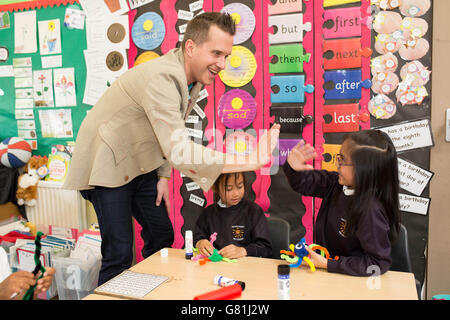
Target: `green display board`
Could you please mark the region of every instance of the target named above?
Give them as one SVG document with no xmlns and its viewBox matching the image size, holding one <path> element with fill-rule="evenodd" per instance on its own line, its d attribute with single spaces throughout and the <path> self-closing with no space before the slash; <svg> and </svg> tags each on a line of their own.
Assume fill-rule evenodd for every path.
<svg viewBox="0 0 450 320">
<path fill-rule="evenodd" d="M 34 119 L 36 128 L 37 142 L 37 150 L 33 150 L 33 155 L 49 155 L 51 150 L 51 146 L 55 144 L 67 144 L 67 142 L 75 141 L 80 126 L 87 112 L 93 106 L 84 104 L 83 101 L 86 77 L 86 68 L 83 50 L 87 49 L 86 36 L 86 30 L 70 29 L 64 26 L 64 21 L 65 11 L 68 6 L 76 6 L 80 9 L 80 5 L 56 6 L 36 9 L 36 24 L 40 21 L 58 19 L 60 20 L 61 36 L 61 48 L 62 64 L 60 68 L 74 68 L 76 99 L 77 105 L 70 107 L 34 107 Z M 0 77 L 0 125 L 0 141 L 6 138 L 18 136 L 17 121 L 15 117 L 16 103 L 15 76 L 10 77 Z M 48 138 L 42 136 L 40 119 L 38 110 L 53 109 L 70 109 L 71 111 L 73 138 Z M 41 57 L 39 50 L 39 35 L 36 33 L 37 48 L 37 52 L 29 54 L 14 54 L 15 41 L 14 24 L 14 12 L 9 12 L 10 28 L 0 29 L 0 47 L 6 47 L 9 53 L 9 58 L 5 61 L 0 63 L 0 68 L 3 66 L 12 66 L 14 58 L 20 58 L 31 57 L 33 70 L 42 70 Z"/>
</svg>

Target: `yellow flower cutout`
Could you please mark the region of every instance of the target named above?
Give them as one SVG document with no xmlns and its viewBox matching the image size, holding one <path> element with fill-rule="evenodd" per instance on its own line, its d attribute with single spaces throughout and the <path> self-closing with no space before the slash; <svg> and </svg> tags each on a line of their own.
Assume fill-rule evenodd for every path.
<svg viewBox="0 0 450 320">
<path fill-rule="evenodd" d="M 52 21 L 48 23 L 48 29 L 49 31 L 53 31 L 55 28 L 55 23 Z"/>
</svg>

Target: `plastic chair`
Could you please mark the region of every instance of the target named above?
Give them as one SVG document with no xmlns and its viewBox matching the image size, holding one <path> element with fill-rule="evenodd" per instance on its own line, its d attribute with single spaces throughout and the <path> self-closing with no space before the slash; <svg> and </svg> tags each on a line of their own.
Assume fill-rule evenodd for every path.
<svg viewBox="0 0 450 320">
<path fill-rule="evenodd" d="M 290 225 L 284 220 L 280 218 L 271 216 L 267 218 L 268 226 L 271 240 L 272 244 L 272 258 L 276 259 L 280 259 L 280 250 L 289 250 L 290 232 Z"/>
<path fill-rule="evenodd" d="M 410 258 L 408 242 L 407 230 L 405 226 L 401 224 L 398 237 L 392 245 L 391 250 L 392 265 L 391 266 L 390 271 L 394 271 L 405 272 L 413 273 L 412 266 Z M 416 287 L 419 299 L 421 295 L 421 283 L 415 278 Z"/>
<path fill-rule="evenodd" d="M 392 245 L 391 252 L 392 264 L 390 270 L 393 271 L 408 272 L 413 273 L 412 269 L 409 251 L 408 243 L 407 230 L 401 223 L 398 237 Z"/>
</svg>

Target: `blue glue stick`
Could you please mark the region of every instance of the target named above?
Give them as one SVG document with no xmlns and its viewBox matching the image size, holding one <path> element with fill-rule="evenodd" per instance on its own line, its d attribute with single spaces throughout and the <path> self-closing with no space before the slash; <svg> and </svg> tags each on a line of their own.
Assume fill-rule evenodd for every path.
<svg viewBox="0 0 450 320">
<path fill-rule="evenodd" d="M 232 279 L 218 275 L 216 275 L 213 280 L 215 285 L 220 285 L 218 286 L 225 287 L 230 286 L 235 284 L 239 284 L 242 288 L 243 291 L 245 288 L 245 282 L 240 281 Z"/>
<path fill-rule="evenodd" d="M 289 265 L 283 265 L 278 265 L 278 299 L 281 300 L 290 300 L 290 269 Z"/>
<path fill-rule="evenodd" d="M 187 230 L 185 233 L 185 259 L 190 260 L 193 256 L 193 234 L 191 230 Z"/>
</svg>

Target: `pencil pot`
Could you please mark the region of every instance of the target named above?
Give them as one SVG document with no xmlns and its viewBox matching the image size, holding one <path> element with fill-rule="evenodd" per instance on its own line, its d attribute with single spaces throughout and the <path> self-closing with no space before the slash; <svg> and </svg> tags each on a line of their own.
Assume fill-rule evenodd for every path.
<svg viewBox="0 0 450 320">
<path fill-rule="evenodd" d="M 55 277 L 58 295 L 59 300 L 80 300 L 92 293 L 98 285 L 98 278 L 101 265 L 101 259 L 96 259 L 84 260 L 73 258 L 63 258 L 59 257 L 54 259 L 54 266 L 56 270 Z"/>
</svg>

